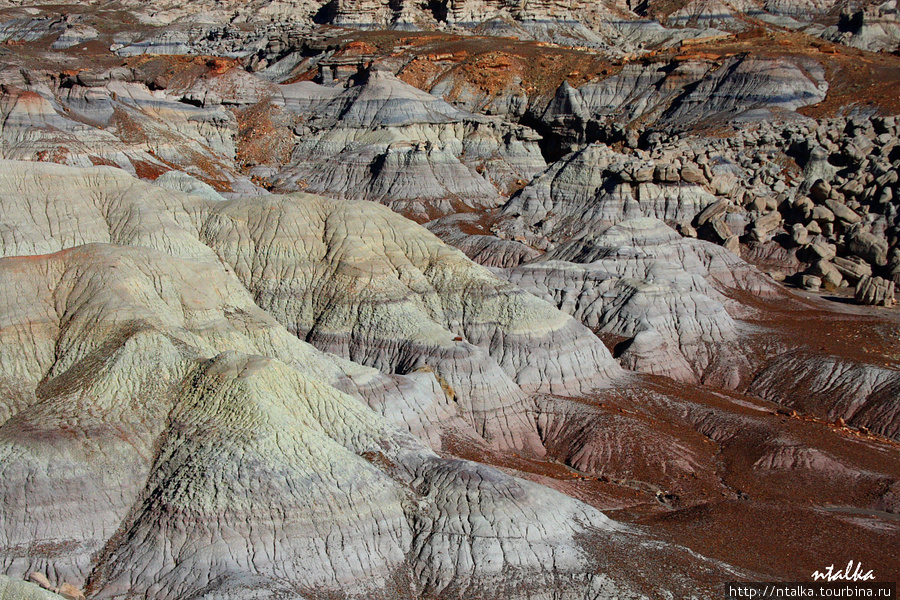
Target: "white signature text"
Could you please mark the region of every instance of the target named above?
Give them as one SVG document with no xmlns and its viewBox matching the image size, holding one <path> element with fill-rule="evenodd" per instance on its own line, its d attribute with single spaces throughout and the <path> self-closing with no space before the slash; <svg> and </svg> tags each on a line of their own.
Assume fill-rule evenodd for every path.
<svg viewBox="0 0 900 600">
<path fill-rule="evenodd" d="M 817 581 L 822 580 L 830 582 L 837 581 L 848 581 L 852 582 L 863 581 L 870 581 L 875 579 L 872 569 L 864 572 L 861 563 L 856 563 L 854 569 L 854 561 L 850 560 L 847 565 L 846 569 L 836 571 L 833 564 L 827 567 L 824 573 L 817 570 L 812 575 L 813 580 Z"/>
</svg>

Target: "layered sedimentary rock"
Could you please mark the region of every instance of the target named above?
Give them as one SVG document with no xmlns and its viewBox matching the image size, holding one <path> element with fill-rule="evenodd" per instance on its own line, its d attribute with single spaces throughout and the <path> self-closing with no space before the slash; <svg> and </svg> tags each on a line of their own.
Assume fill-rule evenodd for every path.
<svg viewBox="0 0 900 600">
<path fill-rule="evenodd" d="M 236 124 L 233 115 L 222 107 L 204 108 L 182 103 L 161 93 L 151 92 L 146 85 L 110 78 L 131 76 L 121 71 L 116 74 L 105 73 L 106 80 L 93 85 L 76 85 L 56 91 L 46 84 L 26 85 L 24 81 L 6 88 L 0 113 L 3 117 L 0 135 L 4 142 L 0 155 L 3 159 L 50 161 L 74 166 L 113 165 L 133 173 L 160 173 L 170 169 L 169 164 L 193 164 L 192 170 L 208 179 L 220 181 L 241 180 L 231 166 L 235 153 Z"/>
<path fill-rule="evenodd" d="M 837 25 L 826 28 L 822 35 L 827 39 L 845 44 L 849 46 L 875 52 L 882 51 L 896 51 L 900 46 L 900 14 L 898 10 L 896 0 L 890 0 L 883 3 L 869 6 L 862 10 L 852 13 L 843 13 Z"/>
<path fill-rule="evenodd" d="M 176 165 L 228 191 L 255 192 L 255 185 L 236 171 L 240 163 L 268 185 L 288 190 L 306 190 L 343 198 L 377 200 L 421 221 L 467 208 L 498 206 L 515 182 L 527 180 L 546 167 L 533 133 L 522 127 L 462 111 L 377 69 L 360 75 L 358 83 L 346 89 L 307 82 L 280 86 L 225 64 L 221 73 L 188 62 L 180 76 L 151 75 L 152 69 L 138 75 L 126 69 L 79 75 L 66 87 L 54 90 L 51 81 L 33 84 L 22 81 L 5 92 L 0 135 L 6 143 L 1 157 L 20 160 L 46 160 L 76 166 L 111 164 L 146 177 L 155 177 Z M 284 129 L 272 137 L 249 142 L 241 141 L 263 127 Z M 141 76 L 166 89 L 150 91 L 148 83 L 133 80 Z"/>
<path fill-rule="evenodd" d="M 743 112 L 757 110 L 774 111 L 792 111 L 800 107 L 817 103 L 824 99 L 827 85 L 822 68 L 815 61 L 763 60 L 744 58 L 726 60 L 715 72 L 689 93 L 678 100 L 677 104 L 665 113 L 664 118 L 673 122 L 686 123 L 709 117 L 717 113 L 737 115 Z"/>
<path fill-rule="evenodd" d="M 79 205 L 77 220 L 59 224 L 67 231 L 53 238 L 56 219 L 35 222 L 28 211 L 7 203 L 7 220 L 16 231 L 47 232 L 34 238 L 8 237 L 6 253 L 14 255 L 52 252 L 73 243 L 110 242 L 149 245 L 180 256 L 214 258 L 212 251 L 229 266 L 262 306 L 294 333 L 343 356 L 391 372 L 407 373 L 426 366 L 437 370 L 467 409 L 478 414 L 479 427 L 518 446 L 511 431 L 533 429 L 522 420 L 522 412 L 513 409 L 526 399 L 519 389 L 573 391 L 599 385 L 616 370 L 605 348 L 576 322 L 467 261 L 462 254 L 447 247 L 426 231 L 374 204 L 349 204 L 308 196 L 256 198 L 229 202 L 191 198 L 187 204 L 159 188 L 143 185 L 114 171 L 102 170 L 95 176 L 108 183 L 101 205 Z M 60 208 L 59 202 L 79 179 L 86 192 L 93 183 L 89 173 L 47 169 L 8 175 L 7 185 L 46 190 L 37 201 Z M 553 345 L 570 339 L 571 357 L 560 362 Z M 509 413 L 491 426 L 489 412 Z M 160 226 L 172 230 L 162 237 L 153 229 Z M 338 268 L 324 268 L 318 261 L 327 260 Z M 501 398 L 508 405 L 488 407 Z M 507 417 L 520 424 L 500 425 Z"/>
<path fill-rule="evenodd" d="M 1 558 L 7 573 L 49 572 L 104 596 L 239 598 L 252 589 L 313 595 L 338 588 L 352 595 L 468 590 L 476 598 L 501 588 L 513 595 L 526 572 L 536 573 L 531 587 L 581 597 L 589 590 L 628 594 L 629 583 L 596 572 L 599 557 L 580 542 L 584 534 L 627 554 L 634 538 L 595 510 L 555 492 L 474 463 L 441 459 L 410 433 L 431 417 L 455 435 L 483 436 L 501 446 L 540 450 L 540 441 L 526 417 L 526 390 L 574 393 L 600 385 L 619 372 L 600 343 L 572 319 L 501 281 L 419 228 L 377 205 L 341 204 L 310 196 L 260 198 L 252 202 L 212 200 L 143 184 L 118 171 L 7 163 L 4 170 L 1 278 L 5 289 L 16 289 L 3 306 L 3 419 L 2 423 L 4 543 Z M 333 351 L 410 377 L 389 376 L 312 348 L 293 333 Z M 46 554 L 19 553 L 18 549 L 47 541 L 57 546 Z M 418 404 L 396 412 L 405 389 Z M 440 382 L 425 396 L 427 379 Z M 552 558 L 553 573 L 540 574 Z"/>
<path fill-rule="evenodd" d="M 881 573 L 896 572 L 896 558 L 876 549 L 895 546 L 900 463 L 896 455 L 896 344 L 890 308 L 847 303 L 889 304 L 900 277 L 897 139 L 896 102 L 890 3 L 839 19 L 831 1 L 641 2 L 301 0 L 15 7 L 0 2 L 0 156 L 0 189 L 0 572 L 73 597 L 229 600 L 291 598 L 599 598 L 714 597 L 725 580 L 794 580 L 849 553 Z M 32 595 L 19 581 L 0 580 L 0 590 Z M 836 47 L 805 33 L 876 51 Z M 793 293 L 774 281 L 823 291 Z"/>
<path fill-rule="evenodd" d="M 828 86 L 823 69 L 813 60 L 798 57 L 762 58 L 743 56 L 706 58 L 701 54 L 697 56 L 685 55 L 679 61 L 667 64 L 655 62 L 627 64 L 620 72 L 598 82 L 591 82 L 575 88 L 565 82 L 538 116 L 551 135 L 560 137 L 560 143 L 590 141 L 591 129 L 595 135 L 603 132 L 605 123 L 612 122 L 621 126 L 630 123 L 658 123 L 684 129 L 686 125 L 726 119 L 756 120 L 773 116 L 784 118 L 800 107 L 817 103 L 824 98 Z"/>
<path fill-rule="evenodd" d="M 271 38 L 268 23 L 277 23 L 297 31 L 318 24 L 365 29 L 429 30 L 446 28 L 575 46 L 588 46 L 621 56 L 651 47 L 668 47 L 727 38 L 731 32 L 745 31 L 751 22 L 804 31 L 855 47 L 888 52 L 896 49 L 898 34 L 896 3 L 892 0 L 851 13 L 836 1 L 772 1 L 764 3 L 695 1 L 673 5 L 651 1 L 618 3 L 486 0 L 439 0 L 427 3 L 399 0 L 277 0 L 273 2 L 202 2 L 190 7 L 167 0 L 158 0 L 149 5 L 128 0 L 122 7 L 131 11 L 148 31 L 108 31 L 84 21 L 84 12 L 109 10 L 99 3 L 54 18 L 21 11 L 0 27 L 0 38 L 18 41 L 34 41 L 53 35 L 53 50 L 63 50 L 98 39 L 126 57 L 138 54 L 225 54 L 248 57 L 257 52 L 270 55 L 263 59 L 268 64 L 282 49 L 279 36 Z M 831 15 L 845 11 L 837 26 Z M 19 8 L 16 2 L 3 2 L 0 7 Z M 36 5 L 52 5 L 49 1 L 39 0 Z"/>
<path fill-rule="evenodd" d="M 479 575 L 454 559 L 462 531 L 451 522 L 444 524 L 445 502 L 457 501 L 461 480 L 442 481 L 420 492 L 432 514 L 427 531 L 418 526 L 418 510 L 409 508 L 407 483 L 420 476 L 428 480 L 435 468 L 456 473 L 466 464 L 445 465 L 415 441 L 394 431 L 356 400 L 335 390 L 313 374 L 312 365 L 291 357 L 299 369 L 272 358 L 231 351 L 203 360 L 169 323 L 165 334 L 132 322 L 124 331 L 96 313 L 107 309 L 115 319 L 141 308 L 140 303 L 110 306 L 116 275 L 135 292 L 153 294 L 153 279 L 146 279 L 144 291 L 129 262 L 154 274 L 156 284 L 185 295 L 200 282 L 194 270 L 189 283 L 170 280 L 160 261 L 179 269 L 190 266 L 146 251 L 89 246 L 31 264 L 56 279 L 60 268 L 83 273 L 73 284 L 95 283 L 76 292 L 85 306 L 73 306 L 75 324 L 83 312 L 114 337 L 81 358 L 74 351 L 62 358 L 76 363 L 40 388 L 38 404 L 22 409 L 5 422 L 4 480 L 8 483 L 5 536 L 9 545 L 61 539 L 67 549 L 43 559 L 4 554 L 11 573 L 35 569 L 52 570 L 110 596 L 139 593 L 165 598 L 201 594 L 228 586 L 232 598 L 244 587 L 260 587 L 259 574 L 274 592 L 288 582 L 298 589 L 339 588 L 349 591 L 383 587 L 417 544 L 434 546 L 418 569 L 431 571 L 444 564 L 440 574 L 445 583 L 455 579 L 457 566 L 472 579 Z M 499 488 L 515 486 L 518 506 L 530 503 L 526 484 L 486 472 Z M 104 276 L 97 252 L 113 254 L 118 273 Z M 25 510 L 43 525 L 38 529 L 13 527 Z M 72 411 L 92 415 L 67 428 Z M 198 551 L 195 541 L 208 536 L 218 541 Z M 450 549 L 436 542 L 446 534 L 458 543 Z M 549 549 L 572 541 L 546 539 L 540 543 Z M 125 379 L 136 386 L 131 394 L 113 382 Z M 504 512 L 492 501 L 490 523 Z M 53 296 L 65 302 L 64 290 L 56 289 Z M 148 376 L 145 382 L 133 375 L 138 369 Z M 64 464 L 68 477 L 53 475 Z M 56 440 L 50 447 L 40 441 L 49 436 Z M 530 493 L 550 493 L 531 485 Z M 196 300 L 193 312 L 206 313 Z M 224 337 L 228 330 L 220 326 L 215 334 Z M 91 559 L 99 552 L 104 557 L 98 564 Z M 396 465 L 386 473 L 382 461 Z M 568 522 L 576 515 L 556 515 Z"/>
<path fill-rule="evenodd" d="M 715 197 L 698 184 L 682 181 L 681 169 L 676 163 L 659 164 L 655 161 L 622 155 L 601 144 L 594 144 L 569 156 L 553 165 L 507 202 L 503 208 L 497 230 L 509 236 L 525 236 L 531 243 L 545 246 L 554 240 L 577 237 L 632 217 L 652 217 L 670 221 L 690 221 L 704 209 L 715 201 Z"/>
<path fill-rule="evenodd" d="M 571 314 L 593 329 L 630 340 L 621 345 L 619 360 L 629 369 L 666 375 L 679 380 L 695 381 L 704 378 L 735 388 L 746 375 L 749 365 L 738 346 L 739 327 L 734 319 L 745 314 L 745 310 L 719 292 L 741 289 L 764 295 L 773 295 L 778 293 L 760 274 L 729 252 L 707 242 L 682 237 L 659 220 L 645 217 L 623 221 L 599 233 L 560 245 L 537 260 L 503 272 L 510 280 L 537 295 L 553 302 L 563 311 Z"/>
<path fill-rule="evenodd" d="M 383 202 L 399 212 L 424 220 L 464 208 L 489 208 L 502 203 L 501 193 L 516 179 L 529 179 L 545 167 L 539 148 L 522 130 L 493 119 L 482 117 L 456 109 L 441 99 L 416 89 L 383 70 L 369 70 L 349 89 L 323 88 L 313 91 L 319 96 L 302 109 L 302 114 L 309 115 L 300 131 L 301 140 L 293 151 L 289 162 L 272 179 L 276 186 L 291 189 L 298 188 L 348 199 L 367 199 Z"/>
<path fill-rule="evenodd" d="M 728 3 L 717 0 L 692 0 L 668 15 L 663 22 L 669 26 L 678 27 L 712 28 L 718 30 L 732 32 L 746 30 L 747 24 L 739 17 L 740 13 L 735 5 L 740 3 Z"/>
<path fill-rule="evenodd" d="M 896 371 L 877 365 L 853 362 L 830 356 L 811 355 L 803 352 L 791 352 L 783 355 L 772 361 L 754 380 L 750 389 L 755 394 L 796 409 L 817 414 L 834 421 L 853 424 L 896 439 L 900 434 L 900 413 L 897 406 L 896 398 L 900 384 Z M 804 390 L 803 394 L 797 395 L 792 392 L 798 389 Z"/>
<path fill-rule="evenodd" d="M 489 226 L 480 215 L 463 213 L 440 218 L 427 223 L 426 227 L 447 243 L 461 250 L 474 261 L 488 267 L 512 267 L 541 256 L 542 252 L 517 240 L 502 239 L 493 234 Z"/>
</svg>

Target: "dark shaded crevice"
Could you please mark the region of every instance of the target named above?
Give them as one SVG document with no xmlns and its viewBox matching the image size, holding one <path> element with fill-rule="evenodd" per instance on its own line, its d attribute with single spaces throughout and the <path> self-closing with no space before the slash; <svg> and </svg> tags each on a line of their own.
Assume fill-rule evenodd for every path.
<svg viewBox="0 0 900 600">
<path fill-rule="evenodd" d="M 338 13 L 338 0 L 332 0 L 320 8 L 312 18 L 313 22 L 320 25 L 330 24 L 334 21 Z"/>
<path fill-rule="evenodd" d="M 446 23 L 449 11 L 448 6 L 448 0 L 428 0 L 427 9 L 433 16 L 436 21 Z"/>
</svg>

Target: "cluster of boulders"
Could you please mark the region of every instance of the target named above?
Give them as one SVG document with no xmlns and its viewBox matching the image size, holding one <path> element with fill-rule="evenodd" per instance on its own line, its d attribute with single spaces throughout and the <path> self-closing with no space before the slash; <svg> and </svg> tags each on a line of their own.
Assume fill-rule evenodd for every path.
<svg viewBox="0 0 900 600">
<path fill-rule="evenodd" d="M 894 304 L 894 286 L 900 282 L 900 126 L 897 117 L 853 117 L 819 121 L 797 121 L 785 124 L 763 123 L 723 138 L 685 138 L 657 133 L 643 136 L 646 150 L 632 150 L 648 160 L 631 164 L 616 175 L 624 181 L 651 181 L 703 185 L 720 199 L 704 208 L 690 223 L 678 223 L 682 235 L 703 237 L 739 252 L 741 243 L 749 246 L 775 244 L 792 253 L 800 268 L 795 279 L 800 286 L 812 290 L 855 287 L 858 303 L 888 305 Z"/>
<path fill-rule="evenodd" d="M 778 264 L 772 275 L 811 290 L 857 289 L 857 302 L 886 305 L 894 304 L 894 287 L 900 280 L 900 220 L 898 183 L 900 167 L 900 128 L 895 117 L 855 117 L 829 120 L 795 119 L 785 122 L 758 122 L 720 137 L 687 135 L 645 130 L 624 138 L 617 153 L 608 146 L 592 144 L 562 160 L 542 177 L 554 183 L 535 181 L 507 205 L 507 213 L 518 214 L 544 234 L 549 224 L 587 210 L 598 225 L 626 218 L 633 207 L 674 224 L 681 236 L 705 238 L 751 260 Z"/>
<path fill-rule="evenodd" d="M 843 286 L 856 286 L 856 301 L 867 304 L 890 305 L 894 303 L 894 286 L 900 279 L 900 213 L 897 202 L 900 198 L 900 127 L 895 117 L 857 118 L 823 122 L 805 138 L 794 137 L 790 151 L 803 164 L 806 177 L 798 195 L 791 201 L 787 217 L 791 222 L 791 242 L 803 250 L 797 257 L 811 264 L 803 281 L 806 287 L 832 289 Z"/>
</svg>

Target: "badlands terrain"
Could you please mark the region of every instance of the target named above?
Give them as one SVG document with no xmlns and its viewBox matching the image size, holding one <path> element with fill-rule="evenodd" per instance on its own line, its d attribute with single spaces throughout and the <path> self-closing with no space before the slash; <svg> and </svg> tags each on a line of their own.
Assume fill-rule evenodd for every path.
<svg viewBox="0 0 900 600">
<path fill-rule="evenodd" d="M 72 4 L 0 0 L 0 599 L 303 600 L 362 599 L 712 599 L 731 581 L 810 581 L 813 571 L 859 562 L 881 582 L 900 579 L 900 315 L 894 304 L 900 277 L 900 13 L 895 2 L 808 0 L 330 0 L 125 0 Z"/>
</svg>

